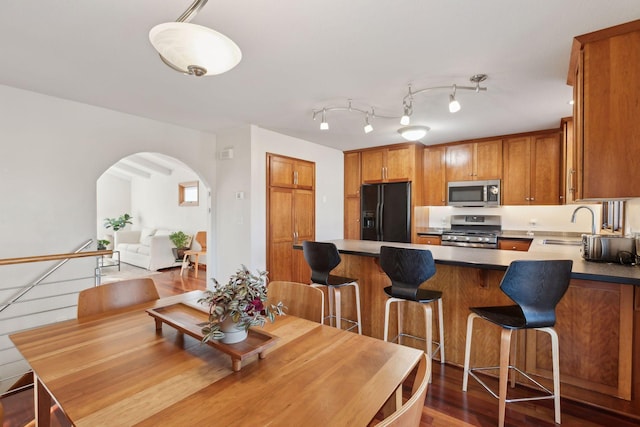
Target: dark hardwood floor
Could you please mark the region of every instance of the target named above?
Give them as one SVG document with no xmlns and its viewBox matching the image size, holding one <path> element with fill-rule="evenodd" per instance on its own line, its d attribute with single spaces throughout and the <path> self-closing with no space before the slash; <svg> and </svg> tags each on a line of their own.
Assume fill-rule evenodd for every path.
<svg viewBox="0 0 640 427">
<path fill-rule="evenodd" d="M 449 427 L 468 426 L 487 427 L 497 425 L 498 402 L 470 377 L 468 393 L 462 393 L 462 368 L 447 365 L 443 366 L 434 361 L 432 382 L 429 386 L 420 426 Z M 564 399 L 561 404 L 562 408 L 562 427 L 595 427 L 599 426 L 614 427 L 640 427 L 640 420 L 635 420 Z M 554 427 L 552 401 L 543 401 L 507 404 L 506 427 Z M 198 280 L 194 278 L 193 269 L 181 277 L 179 268 L 164 271 L 159 275 L 152 276 L 161 297 L 173 295 L 193 290 L 204 289 L 206 285 L 205 272 L 200 270 Z M 33 393 L 30 389 L 2 398 L 5 411 L 5 419 L 2 427 L 22 427 L 33 419 Z M 65 427 L 70 425 L 63 416 L 53 416 L 52 425 L 58 427 Z M 526 389 L 518 387 L 510 392 L 510 396 L 521 396 L 526 394 Z M 487 378 L 487 383 L 497 388 L 497 382 Z"/>
</svg>

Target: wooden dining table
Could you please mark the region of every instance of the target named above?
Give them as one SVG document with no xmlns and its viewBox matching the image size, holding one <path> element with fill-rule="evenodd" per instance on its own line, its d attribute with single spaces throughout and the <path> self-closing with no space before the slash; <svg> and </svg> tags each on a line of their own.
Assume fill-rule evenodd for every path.
<svg viewBox="0 0 640 427">
<path fill-rule="evenodd" d="M 10 335 L 11 339 L 33 369 L 35 381 L 36 419 L 39 425 L 50 425 L 50 407 L 54 401 L 75 426 L 366 426 L 408 376 L 422 355 L 421 351 L 330 327 L 292 316 L 279 316 L 274 323 L 266 323 L 264 330 L 278 339 L 260 359 L 256 356 L 243 362 L 241 371 L 234 372 L 228 355 L 166 325 L 157 331 L 155 321 L 145 310 L 180 303 L 196 303 L 202 291 L 194 291 L 186 294 L 164 298 L 153 302 L 79 320 L 71 320 Z"/>
</svg>

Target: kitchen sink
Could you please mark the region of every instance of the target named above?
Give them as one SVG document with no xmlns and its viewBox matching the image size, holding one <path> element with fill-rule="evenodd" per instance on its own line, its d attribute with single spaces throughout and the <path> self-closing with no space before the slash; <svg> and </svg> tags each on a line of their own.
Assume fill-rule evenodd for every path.
<svg viewBox="0 0 640 427">
<path fill-rule="evenodd" d="M 541 244 L 550 245 L 561 245 L 574 246 L 578 246 L 582 245 L 582 241 L 580 240 L 569 240 L 549 239 L 544 239 Z"/>
</svg>

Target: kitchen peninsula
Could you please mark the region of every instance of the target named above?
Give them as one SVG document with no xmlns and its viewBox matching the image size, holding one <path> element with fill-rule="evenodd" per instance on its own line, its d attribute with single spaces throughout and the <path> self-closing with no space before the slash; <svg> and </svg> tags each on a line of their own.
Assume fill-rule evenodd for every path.
<svg viewBox="0 0 640 427">
<path fill-rule="evenodd" d="M 640 365 L 640 267 L 588 262 L 582 259 L 578 246 L 544 245 L 537 235 L 528 252 L 396 243 L 385 243 L 389 245 L 432 250 L 438 272 L 422 286 L 443 292 L 445 343 L 447 363 L 463 366 L 466 322 L 470 306 L 508 305 L 513 303 L 498 289 L 505 270 L 512 261 L 520 259 L 570 259 L 574 260 L 571 286 L 558 306 L 556 329 L 560 338 L 560 350 L 561 390 L 562 396 L 604 407 L 640 418 L 640 370 L 631 368 Z M 385 242 L 353 240 L 333 240 L 341 254 L 342 262 L 332 273 L 359 279 L 361 293 L 363 333 L 378 338 L 383 337 L 384 307 L 387 298 L 383 288 L 391 283 L 378 264 L 379 249 Z M 546 381 L 551 378 L 550 342 L 546 336 L 535 331 L 525 331 L 519 333 L 516 364 L 526 372 Z M 497 366 L 499 350 L 499 329 L 489 324 L 478 325 L 483 331 L 473 336 L 481 342 L 472 354 L 472 365 Z M 417 336 L 425 336 L 418 311 L 407 308 L 402 320 L 404 327 Z"/>
</svg>

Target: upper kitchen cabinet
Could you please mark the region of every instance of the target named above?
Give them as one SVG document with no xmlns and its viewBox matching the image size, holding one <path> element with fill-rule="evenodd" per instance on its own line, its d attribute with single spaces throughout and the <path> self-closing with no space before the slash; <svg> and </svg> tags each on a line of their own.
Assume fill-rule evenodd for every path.
<svg viewBox="0 0 640 427">
<path fill-rule="evenodd" d="M 407 181 L 414 181 L 417 172 L 416 163 L 416 159 L 420 159 L 417 155 L 417 144 L 398 144 L 361 151 L 361 171 L 362 183 L 402 182 Z"/>
<path fill-rule="evenodd" d="M 640 169 L 636 166 L 640 155 L 640 81 L 640 20 L 579 36 L 574 39 L 569 70 L 568 83 L 574 87 L 574 97 L 575 179 L 576 199 L 615 199 L 640 197 Z"/>
<path fill-rule="evenodd" d="M 561 191 L 561 158 L 562 154 L 560 136 L 560 132 L 556 130 L 538 135 L 528 135 L 504 139 L 504 172 L 502 186 L 502 204 L 507 205 L 553 205 L 562 204 Z"/>
<path fill-rule="evenodd" d="M 467 143 L 448 146 L 446 150 L 446 181 L 452 181 L 484 180 L 491 179 L 501 179 L 502 175 L 502 139 L 479 142 Z"/>
<path fill-rule="evenodd" d="M 361 175 L 361 152 L 346 152 L 344 155 L 344 193 L 345 197 L 360 197 Z"/>
<path fill-rule="evenodd" d="M 423 198 L 423 204 L 430 206 L 442 206 L 446 205 L 446 188 L 445 165 L 446 147 L 442 146 L 436 146 L 432 147 L 425 147 L 423 155 L 423 187 L 424 191 Z"/>
<path fill-rule="evenodd" d="M 313 189 L 315 178 L 315 163 L 283 156 L 273 155 L 269 155 L 269 181 L 271 186 L 290 188 L 298 188 Z"/>
</svg>

